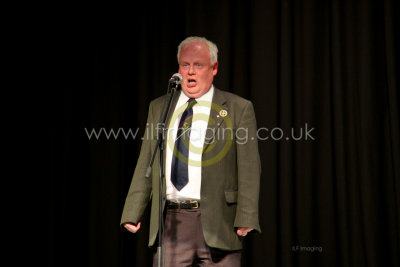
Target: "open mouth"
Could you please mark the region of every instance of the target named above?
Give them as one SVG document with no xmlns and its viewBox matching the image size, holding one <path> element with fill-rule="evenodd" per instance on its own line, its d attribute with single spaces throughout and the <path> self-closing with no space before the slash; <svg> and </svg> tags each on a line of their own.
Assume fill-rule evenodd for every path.
<svg viewBox="0 0 400 267">
<path fill-rule="evenodd" d="M 193 87 L 197 85 L 195 84 L 197 84 L 195 79 L 193 79 L 189 78 L 187 81 L 188 87 Z"/>
</svg>

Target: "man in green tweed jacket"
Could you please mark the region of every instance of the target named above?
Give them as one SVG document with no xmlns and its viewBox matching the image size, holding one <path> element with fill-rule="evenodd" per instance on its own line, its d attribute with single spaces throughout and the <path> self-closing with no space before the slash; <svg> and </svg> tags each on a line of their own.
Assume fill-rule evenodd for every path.
<svg viewBox="0 0 400 267">
<path fill-rule="evenodd" d="M 261 232 L 258 217 L 259 188 L 261 171 L 258 147 L 256 120 L 252 103 L 236 95 L 218 89 L 213 86 L 213 81 L 218 69 L 217 54 L 218 50 L 215 44 L 202 37 L 187 37 L 178 47 L 179 72 L 182 76 L 181 90 L 176 93 L 172 101 L 171 111 L 167 118 L 168 126 L 166 142 L 164 146 L 165 175 L 163 183 L 165 224 L 163 248 L 165 249 L 165 266 L 188 266 L 196 264 L 208 266 L 240 266 L 242 239 L 249 231 Z M 137 164 L 126 200 L 120 224 L 131 232 L 136 233 L 140 228 L 141 224 L 140 220 L 147 205 L 151 203 L 149 247 L 156 243 L 158 231 L 159 197 L 159 163 L 155 159 L 150 180 L 144 178 L 157 140 L 157 131 L 150 129 L 158 126 L 164 104 L 169 99 L 166 94 L 150 103 L 147 126 Z M 189 142 L 185 144 L 187 150 L 177 147 L 186 132 Z"/>
</svg>

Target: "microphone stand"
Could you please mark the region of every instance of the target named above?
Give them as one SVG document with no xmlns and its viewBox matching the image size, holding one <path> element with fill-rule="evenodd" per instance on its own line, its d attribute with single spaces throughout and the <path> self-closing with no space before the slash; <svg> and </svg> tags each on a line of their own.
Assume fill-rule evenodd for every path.
<svg viewBox="0 0 400 267">
<path fill-rule="evenodd" d="M 163 214 L 163 204 L 164 200 L 163 193 L 163 181 L 165 176 L 164 163 L 164 147 L 163 149 L 164 141 L 164 135 L 166 127 L 166 122 L 167 116 L 170 112 L 172 100 L 177 90 L 179 83 L 170 80 L 167 91 L 169 98 L 168 102 L 164 103 L 163 112 L 160 119 L 161 123 L 161 128 L 157 127 L 158 131 L 158 137 L 157 142 L 152 155 L 149 167 L 147 169 L 145 177 L 147 179 L 151 176 L 152 168 L 157 151 L 159 149 L 159 164 L 160 168 L 159 179 L 159 223 L 158 236 L 157 259 L 157 266 L 160 267 L 164 266 L 164 257 L 162 248 L 163 240 L 164 221 Z"/>
</svg>

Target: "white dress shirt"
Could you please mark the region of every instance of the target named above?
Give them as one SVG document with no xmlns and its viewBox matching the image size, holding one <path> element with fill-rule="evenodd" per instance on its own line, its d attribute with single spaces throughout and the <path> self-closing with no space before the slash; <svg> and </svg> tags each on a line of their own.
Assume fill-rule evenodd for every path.
<svg viewBox="0 0 400 267">
<path fill-rule="evenodd" d="M 186 109 L 189 98 L 181 90 L 179 98 L 174 111 L 174 115 L 172 115 L 170 124 L 168 127 L 166 154 L 165 177 L 166 175 L 166 195 L 168 200 L 172 200 L 193 199 L 200 200 L 201 180 L 201 168 L 202 152 L 205 138 L 205 134 L 207 129 L 214 89 L 213 84 L 208 92 L 196 99 L 197 103 L 193 107 L 193 114 L 192 125 L 190 135 L 189 153 L 188 176 L 189 179 L 188 184 L 179 191 L 175 188 L 171 181 L 171 166 L 174 146 L 178 128 L 178 125 L 183 112 Z"/>
</svg>

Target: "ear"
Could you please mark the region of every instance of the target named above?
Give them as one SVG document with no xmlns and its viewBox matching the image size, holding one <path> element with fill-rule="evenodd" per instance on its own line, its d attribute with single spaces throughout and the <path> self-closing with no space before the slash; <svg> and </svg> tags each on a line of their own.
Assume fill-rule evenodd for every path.
<svg viewBox="0 0 400 267">
<path fill-rule="evenodd" d="M 218 70 L 218 61 L 214 63 L 213 68 L 213 76 L 215 76 L 217 74 Z"/>
</svg>

